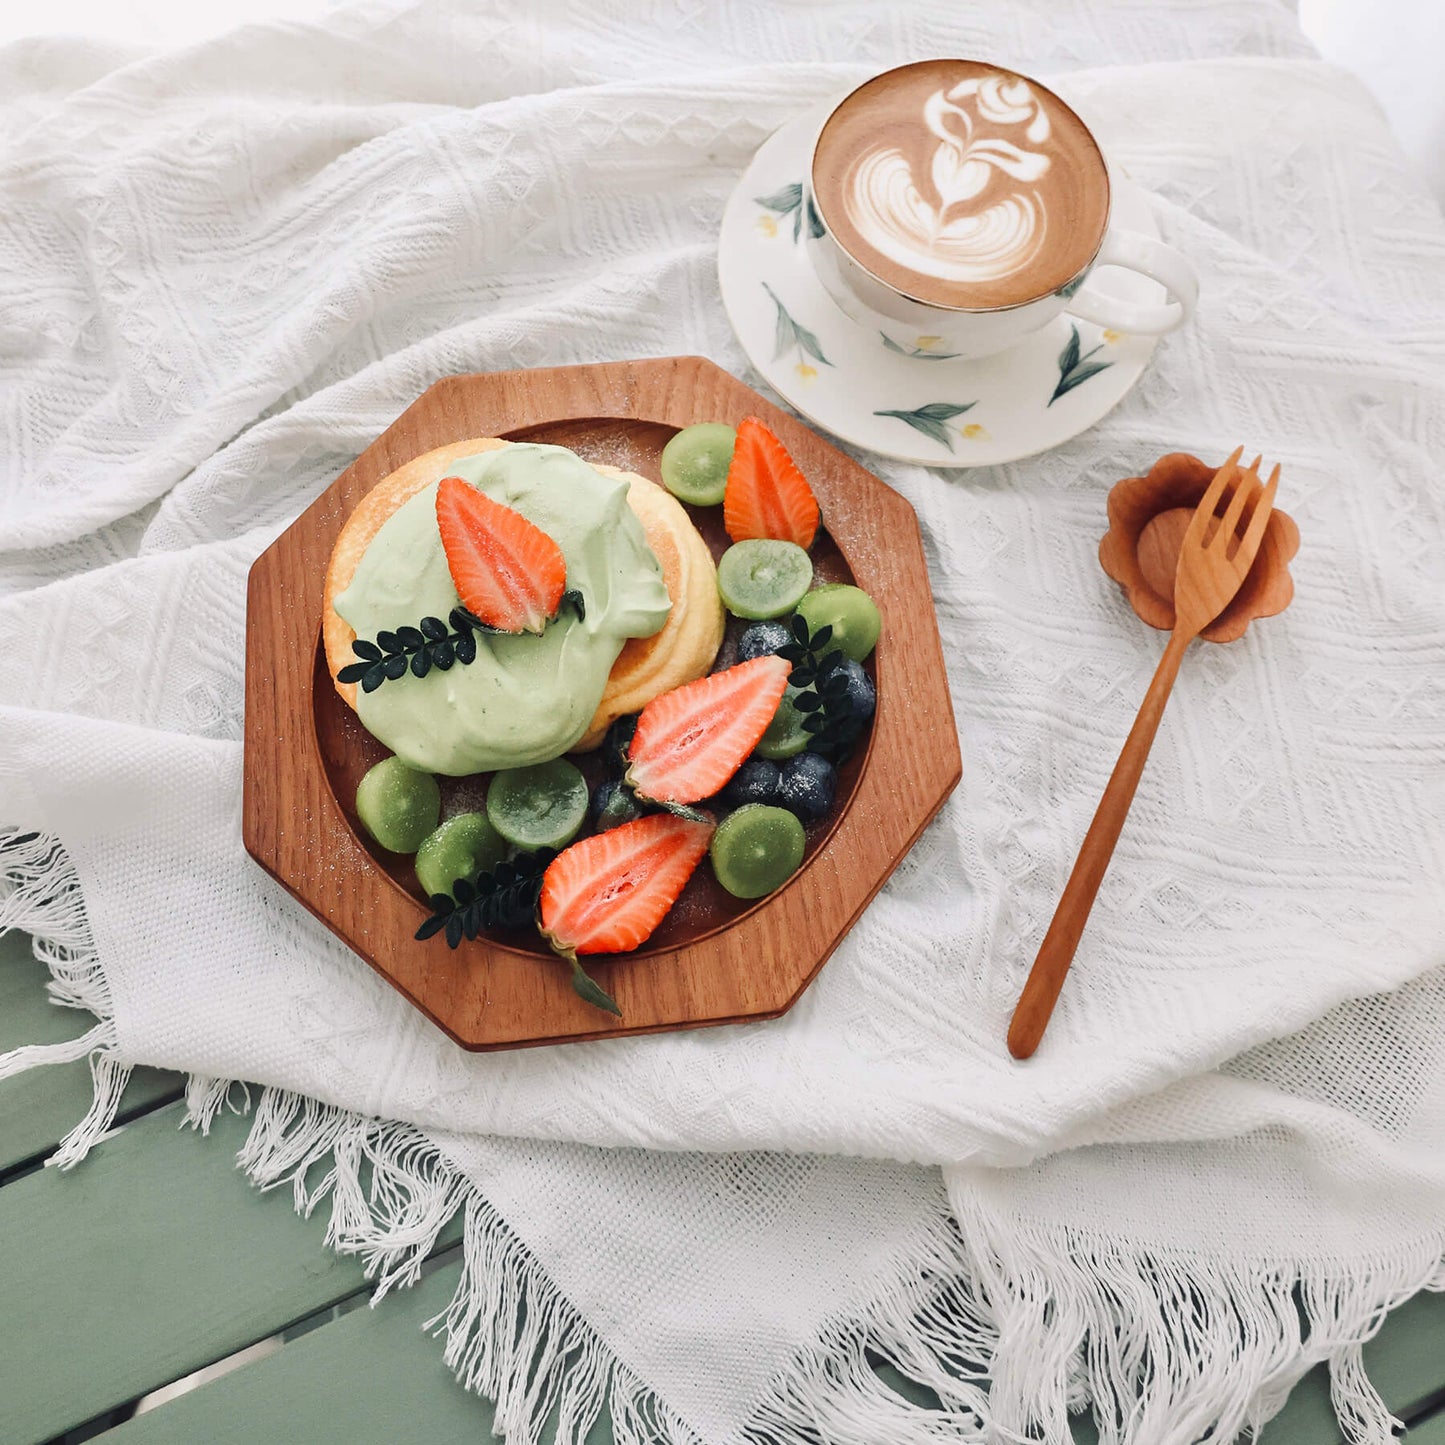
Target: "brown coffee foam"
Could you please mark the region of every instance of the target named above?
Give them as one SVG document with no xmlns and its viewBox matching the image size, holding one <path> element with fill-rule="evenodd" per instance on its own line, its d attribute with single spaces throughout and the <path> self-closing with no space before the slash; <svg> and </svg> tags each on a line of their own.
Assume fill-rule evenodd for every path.
<svg viewBox="0 0 1445 1445">
<path fill-rule="evenodd" d="M 982 62 L 941 58 L 901 67 L 865 83 L 842 101 L 823 126 L 813 160 L 812 181 L 815 202 L 823 220 L 841 247 L 868 272 L 901 293 L 927 303 L 957 309 L 998 309 L 1050 295 L 1074 279 L 1096 254 L 1108 221 L 1109 185 L 1105 162 L 1088 128 L 1064 103 L 1036 81 Z M 859 158 L 871 151 L 894 147 L 907 159 L 918 191 L 931 206 L 940 203 L 930 170 L 938 139 L 921 119 L 923 104 L 934 91 L 949 90 L 963 80 L 991 76 L 1023 80 L 1046 114 L 1052 134 L 1037 147 L 1025 140 L 1021 124 L 996 126 L 977 118 L 974 138 L 997 137 L 1050 156 L 1049 170 L 1031 186 L 1044 201 L 1047 220 L 1041 246 L 1023 268 L 997 280 L 960 282 L 929 275 L 906 266 L 876 249 L 849 221 L 842 200 L 842 187 Z M 1012 179 L 995 170 L 988 186 L 969 206 L 982 209 L 1021 187 Z"/>
</svg>

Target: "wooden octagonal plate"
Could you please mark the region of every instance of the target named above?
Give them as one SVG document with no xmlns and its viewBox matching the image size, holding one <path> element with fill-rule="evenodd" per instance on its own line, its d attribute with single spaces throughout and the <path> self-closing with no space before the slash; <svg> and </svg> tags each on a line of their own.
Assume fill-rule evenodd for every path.
<svg viewBox="0 0 1445 1445">
<path fill-rule="evenodd" d="M 243 837 L 248 852 L 303 904 L 462 1047 L 483 1050 L 619 1036 L 776 1017 L 794 1003 L 955 786 L 962 768 L 918 524 L 908 501 L 793 418 L 705 359 L 685 357 L 446 378 L 429 389 L 254 563 L 248 589 Z M 755 903 L 731 899 L 701 866 L 676 908 L 644 948 L 632 954 L 588 959 L 588 967 L 623 1010 L 620 1022 L 581 1002 L 536 935 L 496 934 L 450 951 L 439 937 L 418 943 L 414 932 L 429 912 L 407 859 L 373 847 L 357 821 L 352 804 L 357 780 L 386 753 L 335 694 L 319 645 L 324 571 L 336 536 L 357 502 L 375 483 L 414 456 L 451 441 L 484 436 L 557 444 L 656 481 L 661 448 L 680 427 L 703 420 L 737 421 L 756 414 L 781 437 L 818 495 L 827 534 L 814 549 L 818 581 L 853 580 L 875 597 L 884 625 L 872 662 L 879 701 L 868 738 L 841 771 L 837 801 L 829 817 L 809 829 L 804 864 L 781 890 Z M 477 804 L 476 782 L 443 780 L 444 814 Z M 688 509 L 716 556 L 728 543 L 714 509 Z M 737 624 L 731 624 L 719 665 L 730 662 Z"/>
</svg>

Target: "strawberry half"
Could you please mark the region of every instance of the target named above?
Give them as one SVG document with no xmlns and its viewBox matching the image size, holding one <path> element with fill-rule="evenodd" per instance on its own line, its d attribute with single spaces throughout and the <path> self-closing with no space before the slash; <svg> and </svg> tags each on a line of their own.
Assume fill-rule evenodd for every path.
<svg viewBox="0 0 1445 1445">
<path fill-rule="evenodd" d="M 547 866 L 540 897 L 540 928 L 552 947 L 572 964 L 572 987 L 584 1000 L 620 1016 L 616 1003 L 581 969 L 577 955 L 624 952 L 636 948 L 650 936 L 677 899 L 708 847 L 715 828 L 711 820 L 695 822 L 664 813 L 649 815 L 589 837 L 565 849 Z"/>
<path fill-rule="evenodd" d="M 819 526 L 819 507 L 813 492 L 780 440 L 757 417 L 747 417 L 736 428 L 736 441 L 727 477 L 723 509 L 725 530 L 733 541 L 764 538 L 792 542 L 806 549 L 811 546 Z"/>
<path fill-rule="evenodd" d="M 641 712 L 628 754 L 627 782 L 643 797 L 667 804 L 686 804 L 714 795 L 731 779 L 772 721 L 787 684 L 791 666 L 786 659 L 769 653 L 658 695 Z"/>
<path fill-rule="evenodd" d="M 437 522 L 452 580 L 463 606 L 488 626 L 504 632 L 542 632 L 561 604 L 566 582 L 566 561 L 555 541 L 516 510 L 499 503 L 456 476 L 441 480 L 436 497 Z"/>
</svg>

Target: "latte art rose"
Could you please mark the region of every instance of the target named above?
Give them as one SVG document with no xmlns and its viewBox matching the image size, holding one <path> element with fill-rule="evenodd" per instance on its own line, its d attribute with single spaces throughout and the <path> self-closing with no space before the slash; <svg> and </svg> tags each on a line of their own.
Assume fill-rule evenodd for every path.
<svg viewBox="0 0 1445 1445">
<path fill-rule="evenodd" d="M 979 62 L 939 60 L 903 67 L 864 85 L 841 104 L 823 128 L 813 162 L 813 188 L 820 215 L 845 252 L 889 286 L 928 303 L 965 309 L 1006 307 L 1049 294 L 1071 281 L 1093 258 L 1106 226 L 1109 203 L 1107 171 L 1093 139 L 1074 113 L 1042 86 Z"/>
</svg>

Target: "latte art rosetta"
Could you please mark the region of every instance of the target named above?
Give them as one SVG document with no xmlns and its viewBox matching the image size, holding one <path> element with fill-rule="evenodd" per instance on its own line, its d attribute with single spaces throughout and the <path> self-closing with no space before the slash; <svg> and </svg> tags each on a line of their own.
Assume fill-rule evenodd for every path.
<svg viewBox="0 0 1445 1445">
<path fill-rule="evenodd" d="M 967 79 L 927 95 L 918 118 L 917 144 L 898 145 L 896 128 L 875 147 L 859 154 L 843 178 L 839 196 L 849 225 L 872 247 L 899 266 L 941 280 L 966 284 L 998 281 L 1029 266 L 1045 245 L 1049 224 L 1048 193 L 1038 185 L 1051 168 L 1049 117 L 1025 81 L 1004 74 Z"/>
<path fill-rule="evenodd" d="M 909 63 L 867 80 L 837 104 L 819 131 L 810 169 L 812 196 L 823 235 L 816 240 L 823 269 L 846 262 L 862 270 L 868 283 L 915 303 L 959 310 L 1000 310 L 1050 297 L 1080 277 L 1097 253 L 1108 224 L 1110 189 L 1105 160 L 1084 122 L 1044 85 L 982 61 L 946 57 Z"/>
<path fill-rule="evenodd" d="M 1000 279 L 1027 265 L 1043 242 L 1045 215 L 1035 196 L 1017 194 L 976 212 L 957 214 L 945 221 L 916 188 L 906 160 L 896 150 L 864 158 L 851 182 L 847 202 L 849 219 L 860 234 L 887 257 L 910 269 L 946 280 L 974 282 Z"/>
</svg>

